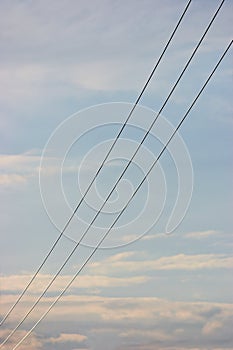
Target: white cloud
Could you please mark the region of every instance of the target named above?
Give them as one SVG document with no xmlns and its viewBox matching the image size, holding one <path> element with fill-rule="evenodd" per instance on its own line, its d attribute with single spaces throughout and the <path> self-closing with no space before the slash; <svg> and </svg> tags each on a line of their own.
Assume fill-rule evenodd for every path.
<svg viewBox="0 0 233 350">
<path fill-rule="evenodd" d="M 56 345 L 67 343 L 77 343 L 81 344 L 87 340 L 87 336 L 76 333 L 60 333 L 58 337 L 43 338 L 39 337 L 35 332 L 31 332 L 33 333 L 23 341 L 19 348 L 23 350 L 38 350 L 50 348 L 50 344 L 58 344 Z M 4 346 L 4 349 L 8 350 L 12 350 L 12 347 L 17 344 L 19 340 L 25 336 L 27 332 L 26 330 L 18 330 L 8 341 Z M 12 329 L 5 329 L 0 331 L 0 343 L 11 333 Z M 79 350 L 81 349 L 79 346 Z"/>
<path fill-rule="evenodd" d="M 0 174 L 0 186 L 4 186 L 19 185 L 25 184 L 27 182 L 27 178 L 25 176 L 17 174 Z"/>
<path fill-rule="evenodd" d="M 38 168 L 40 160 L 40 156 L 32 154 L 30 153 L 18 154 L 13 154 L 9 155 L 1 154 L 0 157 L 0 170 L 2 174 L 0 174 L 0 185 L 5 186 L 12 186 L 26 184 L 28 180 L 32 178 L 38 174 Z"/>
<path fill-rule="evenodd" d="M 144 235 L 141 237 L 140 238 L 141 241 L 147 241 L 159 239 L 165 239 L 171 237 L 170 235 L 166 235 L 165 233 L 161 233 L 151 234 L 147 233 L 149 234 Z M 139 235 L 133 234 L 129 234 L 131 235 L 125 235 L 122 239 L 123 242 L 128 242 L 133 241 L 137 239 L 138 239 Z"/>
<path fill-rule="evenodd" d="M 204 326 L 208 321 L 213 320 L 227 319 L 233 315 L 233 305 L 229 303 L 201 302 L 188 302 L 174 301 L 153 297 L 109 297 L 99 296 L 77 295 L 72 294 L 63 296 L 60 302 L 56 305 L 48 316 L 49 320 L 55 320 L 61 317 L 64 321 L 75 319 L 79 316 L 83 321 L 99 319 L 111 321 L 118 320 L 124 323 L 128 322 L 132 323 L 137 321 L 142 322 L 143 319 L 148 324 L 160 322 L 164 320 L 171 322 L 185 322 L 200 322 Z M 44 312 L 53 301 L 55 297 L 47 296 L 41 302 L 38 312 L 31 314 L 31 320 L 37 320 L 39 313 Z M 24 303 L 18 306 L 18 315 L 13 316 L 16 318 L 22 317 L 22 315 L 35 299 L 35 296 L 29 295 L 24 297 Z M 2 295 L 1 299 L 2 315 L 16 299 L 16 295 Z"/>
<path fill-rule="evenodd" d="M 149 1 L 149 6 L 145 6 L 139 1 L 134 2 L 133 7 L 131 1 L 113 5 L 106 0 L 97 5 L 71 0 L 67 7 L 52 0 L 45 14 L 43 2 L 18 4 L 13 7 L 5 4 L 1 4 L 2 19 L 0 29 L 2 34 L 1 41 L 5 53 L 2 68 L 0 72 L 3 89 L 1 93 L 9 103 L 13 100 L 23 104 L 27 98 L 35 100 L 39 97 L 49 94 L 57 95 L 72 94 L 80 90 L 132 90 L 138 89 L 144 81 L 154 63 L 156 57 L 162 49 L 184 8 L 183 2 L 169 2 Z M 161 68 L 160 84 L 152 84 L 151 88 L 161 91 L 162 87 L 167 85 L 167 78 L 186 54 L 189 47 L 193 45 L 203 26 L 209 18 L 210 6 L 206 7 L 197 5 L 188 12 L 184 22 L 184 27 L 179 30 L 175 39 L 176 45 L 171 49 L 168 62 Z M 229 35 L 228 23 L 230 11 L 224 11 L 225 20 L 222 31 L 209 38 L 206 45 L 209 51 L 217 50 Z M 56 9 L 56 17 L 53 13 L 52 8 Z M 141 26 L 142 20 L 144 24 L 142 30 Z M 78 20 L 74 21 L 75 16 Z M 191 30 L 195 27 L 196 31 Z M 22 55 L 22 46 L 24 50 Z"/>
<path fill-rule="evenodd" d="M 138 285 L 148 282 L 150 278 L 146 276 L 124 277 L 116 277 L 97 275 L 82 275 L 77 278 L 72 285 L 71 289 L 80 288 L 101 288 L 124 287 Z M 27 275 L 11 275 L 7 276 L 0 276 L 0 283 L 2 292 L 18 291 L 19 292 L 22 290 L 31 278 L 33 276 Z M 53 276 L 46 274 L 48 275 L 39 274 L 37 279 L 30 288 L 31 292 L 37 294 L 42 292 L 47 284 L 49 283 Z M 64 276 L 59 276 L 54 284 L 51 286 L 50 291 L 55 292 L 59 292 L 71 279 L 73 275 L 66 275 Z"/>
<path fill-rule="evenodd" d="M 125 260 L 135 255 L 135 252 L 133 251 L 128 251 L 120 253 L 110 256 L 108 259 L 109 262 L 114 262 L 118 261 Z"/>
<path fill-rule="evenodd" d="M 160 331 L 162 330 L 159 331 L 155 329 L 151 330 L 144 330 L 134 329 L 130 329 L 125 331 L 124 331 L 121 333 L 120 334 L 121 337 L 126 338 L 136 339 L 140 338 L 141 339 L 145 339 L 145 338 L 149 340 L 163 341 L 171 339 L 173 337 L 168 332 Z"/>
<path fill-rule="evenodd" d="M 25 184 L 31 179 L 39 175 L 41 156 L 41 151 L 37 149 L 36 153 L 32 150 L 21 154 L 0 154 L 0 185 L 4 186 L 19 185 Z M 62 163 L 62 159 L 51 157 L 46 159 L 47 163 L 50 165 L 45 168 L 41 169 L 42 175 L 51 176 L 61 173 L 61 167 L 57 165 Z M 78 171 L 78 168 L 71 159 L 62 170 L 63 173 L 74 173 Z M 89 168 L 86 166 L 83 170 L 88 171 L 96 168 L 97 164 L 89 164 Z"/>
<path fill-rule="evenodd" d="M 38 338 L 35 332 L 32 332 L 31 336 L 26 339 L 25 340 L 20 347 L 21 350 L 40 350 L 43 348 L 43 344 L 42 340 Z M 23 338 L 27 332 L 24 330 L 18 330 L 9 340 L 4 346 L 4 350 L 12 350 L 12 347 L 17 344 L 19 340 Z M 0 329 L 0 336 L 1 342 L 11 333 L 12 329 L 5 328 L 4 330 Z"/>
<path fill-rule="evenodd" d="M 231 333 L 229 322 L 233 315 L 233 305 L 229 303 L 199 302 L 188 302 L 174 301 L 152 297 L 107 297 L 80 295 L 65 295 L 62 299 L 51 311 L 43 322 L 44 326 L 40 330 L 40 336 L 36 349 L 40 349 L 41 343 L 45 344 L 45 349 L 49 350 L 49 343 L 54 344 L 62 344 L 66 342 L 73 342 L 82 343 L 84 340 L 89 346 L 90 338 L 95 343 L 106 338 L 109 339 L 114 333 L 120 343 L 125 345 L 125 340 L 130 343 L 138 344 L 138 345 L 154 343 L 159 341 L 162 349 L 172 348 L 170 344 L 178 344 L 176 348 L 181 349 L 185 342 L 190 348 L 195 346 L 197 337 L 202 344 L 206 344 L 207 339 L 211 349 L 217 348 L 211 345 L 219 344 L 224 337 L 228 340 Z M 17 313 L 12 314 L 12 321 L 18 321 L 31 305 L 33 301 L 33 296 L 24 295 L 24 302 L 17 306 Z M 55 298 L 47 296 L 40 303 L 36 313 L 30 314 L 30 321 L 35 322 L 40 316 L 43 311 L 44 313 Z M 1 308 L 3 313 L 15 299 L 15 295 L 3 295 L 1 299 Z M 69 332 L 62 330 L 58 333 L 56 325 L 56 335 L 52 334 L 51 324 L 56 324 L 58 320 L 62 320 L 61 328 L 69 324 L 71 329 Z M 42 337 L 43 333 L 42 329 L 50 329 L 50 337 Z M 75 326 L 85 330 L 85 336 L 80 330 L 77 334 Z M 6 331 L 2 336 L 3 339 L 10 332 Z M 28 342 L 33 341 L 29 337 Z M 230 345 L 229 341 L 224 345 Z M 205 349 L 204 345 L 199 348 Z M 101 346 L 95 349 L 101 349 Z M 216 332 L 219 328 L 220 332 Z M 30 347 L 24 349 L 28 350 Z"/>
<path fill-rule="evenodd" d="M 168 235 L 164 233 L 158 233 L 154 234 L 147 234 L 142 237 L 142 240 L 146 241 L 150 240 L 159 239 L 166 239 L 171 237 L 171 235 Z"/>
<path fill-rule="evenodd" d="M 198 231 L 190 232 L 184 235 L 185 238 L 199 239 L 211 237 L 215 235 L 219 234 L 219 231 L 213 230 L 207 230 L 205 231 Z"/>
<path fill-rule="evenodd" d="M 215 333 L 215 332 L 223 327 L 223 325 L 220 321 L 216 320 L 210 320 L 212 321 L 208 321 L 204 326 L 202 330 L 202 333 L 206 335 L 212 334 Z"/>
<path fill-rule="evenodd" d="M 70 342 L 74 342 L 81 343 L 88 339 L 87 338 L 85 335 L 78 334 L 62 333 L 57 337 L 52 337 L 47 340 L 49 342 L 55 344 Z"/>
<path fill-rule="evenodd" d="M 233 268 L 233 257 L 225 255 L 217 254 L 203 254 L 189 255 L 181 254 L 169 256 L 162 257 L 157 259 L 149 260 L 150 259 L 138 260 L 139 254 L 135 251 L 133 255 L 137 259 L 133 260 L 126 260 L 121 256 L 122 260 L 112 257 L 100 262 L 96 262 L 89 266 L 91 270 L 101 273 L 109 273 L 110 271 L 113 273 L 121 271 L 127 272 L 140 271 L 167 270 L 197 270 L 206 269 L 229 268 Z"/>
</svg>

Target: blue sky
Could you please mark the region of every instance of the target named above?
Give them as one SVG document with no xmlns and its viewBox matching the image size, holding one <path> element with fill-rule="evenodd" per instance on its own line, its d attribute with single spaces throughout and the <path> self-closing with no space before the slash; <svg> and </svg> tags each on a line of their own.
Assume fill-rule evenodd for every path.
<svg viewBox="0 0 233 350">
<path fill-rule="evenodd" d="M 0 283 L 1 291 L 1 316 L 5 314 L 40 263 L 59 233 L 52 221 L 61 226 L 65 224 L 70 212 L 60 191 L 53 191 L 60 178 L 60 165 L 63 164 L 62 183 L 69 205 L 73 208 L 116 134 L 120 123 L 127 117 L 122 113 L 129 110 L 129 103 L 133 103 L 160 54 L 186 4 L 184 1 L 89 1 L 3 1 L 0 5 L 0 41 L 1 45 L 0 72 L 1 81 L 0 102 L 0 117 L 1 267 Z M 184 190 L 189 191 L 188 163 L 184 152 L 175 151 L 178 144 L 171 146 L 171 153 L 165 154 L 120 223 L 126 226 L 114 231 L 108 240 L 108 245 L 124 245 L 117 248 L 98 250 L 92 261 L 61 300 L 21 347 L 22 350 L 85 349 L 98 350 L 106 348 L 112 350 L 182 350 L 233 349 L 231 326 L 233 313 L 232 296 L 232 217 L 230 210 L 232 199 L 232 49 L 226 57 L 180 131 L 191 159 L 194 178 L 192 198 L 184 219 L 170 235 L 165 234 L 167 222 L 172 212 L 178 191 L 177 160 Z M 193 0 L 185 18 L 145 94 L 130 127 L 126 129 L 113 155 L 96 184 L 99 198 L 94 190 L 68 230 L 67 236 L 77 239 L 95 211 L 94 207 L 107 195 L 107 190 L 122 170 L 126 159 L 142 137 L 142 130 L 135 126 L 138 122 L 145 130 L 154 115 L 152 111 L 158 111 L 217 7 L 219 2 Z M 232 1 L 226 1 L 218 17 L 174 94 L 162 113 L 162 118 L 176 126 L 231 39 Z M 132 168 L 114 193 L 108 208 L 111 212 L 102 215 L 96 225 L 102 228 L 111 223 L 118 209 L 127 199 L 150 163 L 160 151 L 161 143 L 150 135 Z M 1 340 L 7 336 L 55 273 L 75 243 L 67 237 L 63 237 L 37 280 L 0 330 Z M 45 310 L 90 253 L 90 247 L 81 245 L 50 291 L 5 347 L 10 350 Z M 62 122 L 65 127 L 69 126 L 71 114 L 76 125 L 63 135 L 55 149 L 50 148 L 44 157 L 46 168 L 41 169 L 42 179 L 46 185 L 46 198 L 55 217 L 49 218 L 42 201 L 39 183 L 40 160 L 45 146 L 51 135 Z M 86 244 L 92 244 L 105 231 L 95 227 L 87 238 Z M 97 127 L 76 140 L 86 127 L 101 124 L 104 117 L 108 125 Z M 59 156 L 65 144 L 70 147 L 64 160 Z M 153 130 L 157 138 L 161 136 L 159 125 Z M 149 223 L 154 223 L 147 234 L 143 236 Z M 128 221 L 138 219 L 127 226 Z"/>
</svg>

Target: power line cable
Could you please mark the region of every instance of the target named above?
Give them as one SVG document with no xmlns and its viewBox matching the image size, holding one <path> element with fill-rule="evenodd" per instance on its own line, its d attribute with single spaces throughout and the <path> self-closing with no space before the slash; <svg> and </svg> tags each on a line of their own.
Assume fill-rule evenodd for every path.
<svg viewBox="0 0 233 350">
<path fill-rule="evenodd" d="M 121 179 L 132 162 L 138 151 L 151 130 L 162 111 L 175 89 L 179 82 L 189 65 L 191 61 L 198 49 L 211 26 L 225 0 L 223 0 L 215 13 L 205 31 L 191 55 L 180 75 L 170 92 L 160 110 L 156 116 L 149 129 L 138 146 L 135 152 L 124 170 L 120 176 L 112 189 L 99 210 L 98 210 L 96 214 L 82 235 L 79 241 L 72 250 L 59 269 L 40 296 L 39 297 L 15 328 L 12 331 L 0 346 L 1 348 L 16 331 L 33 310 L 45 294 L 64 267 L 70 259 L 78 247 L 80 243 L 85 236 L 100 213 Z"/>
<path fill-rule="evenodd" d="M 87 188 L 85 192 L 72 214 L 62 230 L 59 235 L 42 262 L 27 285 L 18 298 L 9 310 L 1 321 L 0 326 L 5 322 L 16 306 L 20 301 L 30 286 L 33 282 L 40 271 L 55 248 L 69 225 L 74 216 L 84 200 L 86 196 L 93 184 L 103 167 L 105 163 L 116 143 L 123 131 L 125 127 L 132 115 L 141 98 L 153 76 L 159 65 L 179 26 L 192 1 L 193 0 L 189 0 L 169 39 L 164 48 L 159 58 L 142 89 L 133 106 L 130 112 L 122 126 L 114 141 L 101 164 L 93 179 Z"/>
<path fill-rule="evenodd" d="M 127 203 L 99 242 L 92 252 L 66 286 L 50 306 L 46 311 L 35 324 L 19 342 L 15 346 L 12 350 L 16 350 L 21 344 L 31 333 L 46 316 L 64 294 L 83 269 L 84 268 L 100 246 L 111 230 L 116 223 L 124 212 L 134 197 L 141 187 L 144 182 L 151 172 L 175 135 L 185 120 L 195 104 L 204 90 L 207 85 L 231 46 L 233 41 L 231 41 L 224 52 L 214 68 L 206 81 L 193 101 L 176 128 L 161 151 L 156 159 L 151 166 L 149 170 L 144 177 L 135 191 L 132 195 Z"/>
</svg>

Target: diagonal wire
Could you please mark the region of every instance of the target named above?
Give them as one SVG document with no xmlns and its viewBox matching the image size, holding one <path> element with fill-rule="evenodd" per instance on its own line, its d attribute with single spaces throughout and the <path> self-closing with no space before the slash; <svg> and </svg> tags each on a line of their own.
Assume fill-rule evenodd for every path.
<svg viewBox="0 0 233 350">
<path fill-rule="evenodd" d="M 53 251 L 57 245 L 74 216 L 84 200 L 86 196 L 93 184 L 99 174 L 116 143 L 123 131 L 125 127 L 132 115 L 141 98 L 159 65 L 163 57 L 175 34 L 182 20 L 190 5 L 192 0 L 189 0 L 184 10 L 173 31 L 160 56 L 149 76 L 134 104 L 130 112 L 122 126 L 114 141 L 101 164 L 93 179 L 87 188 L 84 194 L 67 222 L 42 262 L 18 298 L 9 310 L 1 321 L 0 326 L 5 322 L 8 317 L 22 298 L 42 268 Z"/>
<path fill-rule="evenodd" d="M 112 194 L 133 160 L 140 148 L 146 138 L 149 134 L 156 121 L 167 103 L 189 65 L 205 37 L 211 26 L 222 6 L 225 0 L 223 0 L 219 6 L 207 27 L 198 43 L 184 67 L 176 82 L 172 88 L 169 94 L 148 130 L 139 144 L 137 148 L 126 167 L 116 182 L 114 186 L 106 198 L 104 202 L 93 218 L 77 243 L 72 250 L 59 269 L 53 277 L 42 293 L 35 302 L 29 310 L 17 325 L 11 332 L 0 346 L 0 349 L 17 330 L 33 310 L 42 298 L 53 283 L 64 267 L 70 259 L 93 224 L 101 212 L 103 208 Z"/>
<path fill-rule="evenodd" d="M 20 341 L 16 344 L 12 350 L 16 350 L 21 344 L 31 333 L 46 316 L 64 294 L 83 269 L 84 268 L 100 246 L 111 230 L 116 223 L 127 208 L 130 203 L 137 193 L 146 179 L 150 174 L 154 167 L 157 163 L 166 149 L 173 138 L 183 123 L 194 106 L 202 93 L 214 74 L 221 62 L 232 45 L 233 41 L 231 41 L 227 47 L 219 60 L 209 76 L 184 115 L 176 128 L 161 151 L 156 159 L 153 163 L 148 171 L 136 189 L 123 209 L 119 214 L 110 227 L 96 246 L 92 252 L 81 266 L 79 269 L 66 286 L 46 311 L 35 324 Z"/>
</svg>

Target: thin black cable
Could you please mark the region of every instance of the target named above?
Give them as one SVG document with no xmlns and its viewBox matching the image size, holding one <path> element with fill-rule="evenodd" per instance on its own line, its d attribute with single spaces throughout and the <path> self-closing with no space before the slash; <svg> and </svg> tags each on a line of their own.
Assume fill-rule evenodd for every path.
<svg viewBox="0 0 233 350">
<path fill-rule="evenodd" d="M 99 242 L 92 252 L 85 261 L 74 276 L 50 306 L 47 310 L 27 333 L 15 346 L 12 350 L 17 349 L 22 342 L 26 339 L 37 326 L 46 316 L 64 294 L 86 265 L 100 246 L 111 230 L 116 223 L 124 212 L 149 175 L 159 160 L 173 138 L 185 120 L 195 104 L 204 90 L 207 85 L 231 46 L 233 41 L 231 41 L 222 55 L 218 62 L 214 68 L 206 81 L 193 101 L 176 128 L 161 151 L 156 159 L 153 163 L 141 182 L 123 209 L 119 214 L 110 227 Z"/>
<path fill-rule="evenodd" d="M 148 130 L 139 144 L 129 162 L 124 170 L 114 185 L 112 189 L 104 201 L 104 202 L 93 218 L 77 243 L 54 276 L 45 289 L 32 306 L 29 310 L 24 316 L 18 324 L 11 332 L 8 336 L 0 346 L 0 349 L 16 331 L 33 310 L 45 294 L 64 267 L 70 259 L 93 224 L 101 212 L 106 203 L 112 194 L 133 160 L 146 138 L 149 134 L 156 121 L 167 103 L 178 84 L 193 58 L 201 44 L 222 6 L 225 0 L 223 0 L 215 13 L 206 29 L 203 34 L 197 45 L 193 51 L 189 59 L 185 65 L 183 69 L 176 82 L 172 88 L 169 94 Z"/>
<path fill-rule="evenodd" d="M 133 107 L 124 123 L 110 148 L 101 164 L 93 179 L 86 190 L 83 196 L 78 204 L 56 240 L 53 244 L 46 256 L 36 271 L 33 276 L 24 289 L 16 301 L 9 310 L 1 321 L 0 326 L 3 324 L 8 317 L 19 302 L 30 286 L 42 268 L 60 240 L 80 206 L 84 200 L 86 196 L 104 165 L 112 150 L 123 131 L 125 127 L 133 113 L 147 87 L 155 72 L 163 57 L 175 34 L 182 20 L 190 5 L 192 0 L 189 0 L 178 22 L 162 52 L 158 60 L 144 85 L 142 90 L 135 102 Z"/>
</svg>

